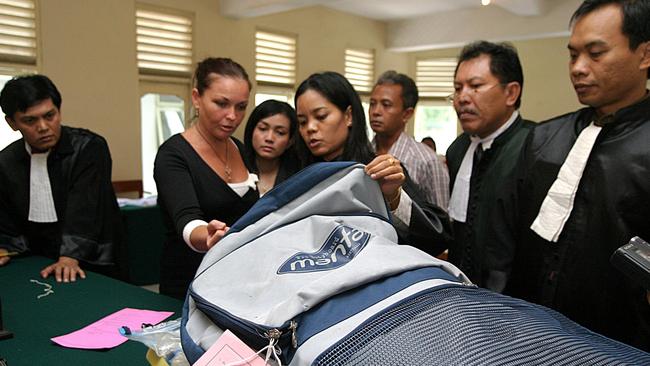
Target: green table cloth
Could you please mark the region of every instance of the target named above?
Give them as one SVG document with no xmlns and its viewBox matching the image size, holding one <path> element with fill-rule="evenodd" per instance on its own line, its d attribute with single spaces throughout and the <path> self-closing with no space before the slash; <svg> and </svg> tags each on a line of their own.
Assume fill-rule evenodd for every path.
<svg viewBox="0 0 650 366">
<path fill-rule="evenodd" d="M 123 308 L 132 308 L 176 312 L 167 321 L 181 316 L 182 302 L 111 278 L 87 271 L 87 278 L 73 283 L 57 283 L 52 276 L 46 280 L 40 279 L 39 271 L 52 262 L 49 258 L 34 257 L 13 258 L 8 265 L 0 267 L 0 298 L 4 328 L 14 333 L 13 339 L 0 340 L 0 358 L 4 358 L 9 366 L 38 365 L 148 365 L 145 356 L 147 349 L 142 343 L 129 341 L 115 348 L 107 350 L 85 350 L 64 348 L 51 342 L 50 338 L 77 330 Z M 30 282 L 31 279 L 50 284 L 55 293 L 39 299 L 37 296 L 44 293 L 43 286 Z"/>
</svg>

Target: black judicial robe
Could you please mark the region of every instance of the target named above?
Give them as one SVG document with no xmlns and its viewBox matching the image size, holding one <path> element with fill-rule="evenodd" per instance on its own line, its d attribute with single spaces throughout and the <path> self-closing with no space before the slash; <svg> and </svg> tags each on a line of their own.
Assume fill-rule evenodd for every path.
<svg viewBox="0 0 650 366">
<path fill-rule="evenodd" d="M 548 191 L 580 132 L 595 119 L 595 110 L 587 108 L 539 124 L 530 135 L 522 162 L 522 184 L 518 201 L 521 236 L 518 244 L 514 268 L 507 293 L 556 309 L 573 320 L 597 332 L 650 352 L 650 305 L 646 302 L 646 291 L 611 265 L 609 259 L 614 251 L 635 236 L 650 239 L 650 97 L 616 112 L 611 121 L 604 126 L 597 139 L 588 160 L 575 197 L 574 207 L 557 243 L 547 242 L 530 229 Z"/>
<path fill-rule="evenodd" d="M 26 151 L 24 139 L 19 139 L 0 152 L 0 247 L 21 252 L 32 252 L 56 259 L 60 256 L 68 256 L 89 264 L 104 265 L 113 263 L 114 248 L 121 237 L 121 217 L 111 182 L 112 163 L 108 146 L 104 138 L 88 130 L 61 126 L 61 137 L 48 157 L 47 165 L 58 222 L 54 223 L 34 223 L 28 221 L 30 189 L 30 156 Z"/>
<path fill-rule="evenodd" d="M 453 222 L 454 242 L 449 251 L 449 261 L 458 266 L 475 284 L 492 289 L 494 284 L 501 288 L 509 275 L 516 245 L 512 234 L 513 228 L 502 215 L 501 202 L 504 196 L 508 196 L 510 186 L 516 178 L 516 167 L 528 135 L 534 124 L 519 117 L 503 133 L 496 137 L 490 148 L 484 151 L 480 162 L 474 166 L 470 180 L 470 188 L 466 222 Z M 446 154 L 452 188 L 466 152 L 471 142 L 469 135 L 465 133 L 457 138 L 448 149 Z"/>
</svg>

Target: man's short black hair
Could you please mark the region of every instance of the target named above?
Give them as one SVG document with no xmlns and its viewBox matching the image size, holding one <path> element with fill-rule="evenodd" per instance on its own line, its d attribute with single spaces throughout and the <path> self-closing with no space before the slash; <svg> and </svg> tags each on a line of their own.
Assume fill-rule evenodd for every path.
<svg viewBox="0 0 650 366">
<path fill-rule="evenodd" d="M 462 62 L 477 58 L 483 55 L 490 56 L 490 71 L 499 81 L 503 85 L 513 82 L 519 83 L 521 90 L 520 94 L 515 104 L 515 108 L 519 108 L 521 103 L 521 97 L 523 93 L 523 72 L 517 51 L 514 46 L 507 42 L 499 43 L 494 43 L 482 40 L 467 44 L 462 50 L 459 56 L 454 75 L 456 75 L 459 66 Z"/>
<path fill-rule="evenodd" d="M 571 17 L 570 24 L 571 25 L 584 16 L 606 5 L 615 4 L 621 7 L 623 17 L 622 32 L 629 40 L 629 46 L 631 50 L 636 50 L 640 44 L 650 40 L 650 1 L 646 0 L 585 0 L 578 8 Z M 648 71 L 648 78 L 650 78 L 650 68 Z"/>
<path fill-rule="evenodd" d="M 383 73 L 376 82 L 375 86 L 384 84 L 393 85 L 400 85 L 402 88 L 401 96 L 404 110 L 411 108 L 415 108 L 419 98 L 418 88 L 413 80 L 408 76 L 397 72 L 393 70 L 390 70 Z"/>
<path fill-rule="evenodd" d="M 60 93 L 54 84 L 46 75 L 25 75 L 17 76 L 8 81 L 0 93 L 0 105 L 5 115 L 13 120 L 16 111 L 25 112 L 26 110 L 44 100 L 51 99 L 53 103 L 59 110 L 62 102 Z"/>
</svg>

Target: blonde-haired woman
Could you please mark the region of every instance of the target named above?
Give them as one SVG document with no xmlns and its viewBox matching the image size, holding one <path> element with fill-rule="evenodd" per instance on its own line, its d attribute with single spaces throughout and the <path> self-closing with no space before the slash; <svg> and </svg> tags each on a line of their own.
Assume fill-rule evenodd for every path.
<svg viewBox="0 0 650 366">
<path fill-rule="evenodd" d="M 176 298 L 183 298 L 205 252 L 222 238 L 230 226 L 250 208 L 259 197 L 256 188 L 256 176 L 249 173 L 243 161 L 241 153 L 243 146 L 241 142 L 231 136 L 242 121 L 248 104 L 251 85 L 246 72 L 241 65 L 227 58 L 207 58 L 199 63 L 194 75 L 195 85 L 192 91 L 192 103 L 197 115 L 194 124 L 183 133 L 173 136 L 160 146 L 154 166 L 154 176 L 159 194 L 158 198 L 167 232 L 161 260 L 160 292 Z"/>
</svg>

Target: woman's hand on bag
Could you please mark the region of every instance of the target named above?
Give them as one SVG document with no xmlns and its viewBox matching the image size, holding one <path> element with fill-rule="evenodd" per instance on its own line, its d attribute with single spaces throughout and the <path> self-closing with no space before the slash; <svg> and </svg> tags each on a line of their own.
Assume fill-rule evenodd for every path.
<svg viewBox="0 0 650 366">
<path fill-rule="evenodd" d="M 207 227 L 208 235 L 206 241 L 206 245 L 208 250 L 213 246 L 227 233 L 230 228 L 223 222 L 217 220 L 213 220 L 208 223 Z"/>
<path fill-rule="evenodd" d="M 365 171 L 371 178 L 379 183 L 382 193 L 390 206 L 391 210 L 395 209 L 399 203 L 399 198 L 401 191 L 401 187 L 405 180 L 405 175 L 399 160 L 389 154 L 379 155 L 374 159 L 365 167 Z"/>
</svg>

